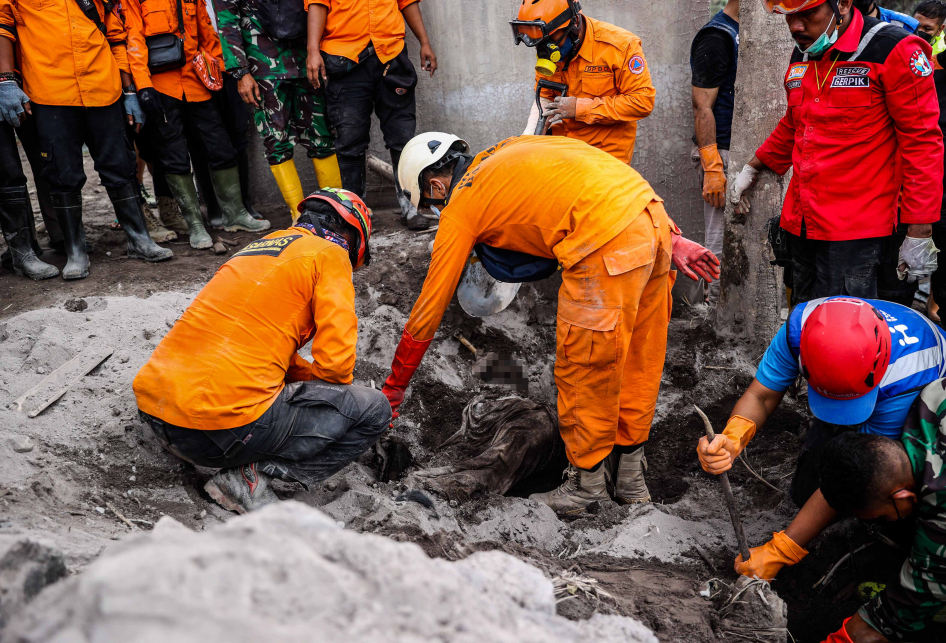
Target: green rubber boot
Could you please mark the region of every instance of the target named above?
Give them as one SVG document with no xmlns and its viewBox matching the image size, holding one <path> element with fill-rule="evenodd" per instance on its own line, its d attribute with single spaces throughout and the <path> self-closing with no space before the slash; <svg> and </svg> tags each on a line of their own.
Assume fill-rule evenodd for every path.
<svg viewBox="0 0 946 643">
<path fill-rule="evenodd" d="M 197 249 L 207 249 L 213 246 L 212 239 L 204 227 L 199 207 L 198 197 L 192 174 L 180 175 L 166 174 L 165 177 L 168 185 L 179 207 L 182 216 L 187 225 L 189 236 L 190 247 Z"/>
<path fill-rule="evenodd" d="M 265 219 L 256 220 L 245 209 L 242 198 L 238 168 L 236 166 L 232 168 L 210 172 L 216 196 L 223 214 L 224 224 L 224 230 L 228 232 L 244 231 L 251 232 L 260 232 L 270 229 L 271 225 L 269 221 Z"/>
</svg>

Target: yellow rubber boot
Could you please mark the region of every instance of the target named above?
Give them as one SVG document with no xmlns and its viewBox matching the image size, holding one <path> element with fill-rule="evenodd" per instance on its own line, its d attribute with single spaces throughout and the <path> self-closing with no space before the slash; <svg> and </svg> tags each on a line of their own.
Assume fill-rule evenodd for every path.
<svg viewBox="0 0 946 643">
<path fill-rule="evenodd" d="M 294 223 L 299 215 L 297 210 L 297 206 L 303 199 L 303 189 L 293 160 L 290 159 L 282 163 L 270 166 L 272 172 L 275 178 L 280 191 L 286 203 L 290 210 L 292 220 Z"/>
<path fill-rule="evenodd" d="M 333 188 L 342 189 L 342 184 L 337 157 L 335 154 L 321 159 L 317 158 L 312 159 L 317 180 L 320 188 Z"/>
</svg>

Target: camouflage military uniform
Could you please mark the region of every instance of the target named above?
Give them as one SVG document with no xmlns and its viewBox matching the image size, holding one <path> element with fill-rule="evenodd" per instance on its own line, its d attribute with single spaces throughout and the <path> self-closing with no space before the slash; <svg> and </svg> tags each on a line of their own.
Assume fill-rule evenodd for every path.
<svg viewBox="0 0 946 643">
<path fill-rule="evenodd" d="M 258 83 L 262 98 L 262 108 L 255 111 L 254 122 L 263 141 L 267 160 L 270 165 L 276 165 L 292 159 L 294 146 L 297 142 L 305 147 L 310 158 L 324 158 L 335 154 L 334 137 L 326 122 L 324 93 L 314 88 L 306 78 L 306 38 L 289 41 L 274 40 L 263 33 L 257 15 L 258 0 L 214 0 L 226 70 L 246 67 Z"/>
<path fill-rule="evenodd" d="M 862 618 L 891 641 L 908 640 L 932 621 L 935 614 L 946 605 L 946 378 L 925 386 L 907 421 L 900 439 L 907 452 L 917 484 L 916 530 L 911 555 L 904 563 L 899 576 L 899 584 L 891 584 L 860 610 Z"/>
</svg>

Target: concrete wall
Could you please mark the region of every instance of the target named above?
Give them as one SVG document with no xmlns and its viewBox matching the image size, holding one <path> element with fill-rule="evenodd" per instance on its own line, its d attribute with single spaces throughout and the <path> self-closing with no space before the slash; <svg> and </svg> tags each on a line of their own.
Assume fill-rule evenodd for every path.
<svg viewBox="0 0 946 643">
<path fill-rule="evenodd" d="M 535 49 L 513 45 L 508 19 L 515 16 L 520 0 L 424 0 L 421 5 L 427 29 L 440 66 L 433 79 L 421 72 L 417 92 L 419 132 L 434 130 L 453 132 L 467 139 L 477 152 L 502 139 L 522 132 L 531 106 Z M 666 201 L 668 212 L 692 239 L 703 239 L 702 204 L 698 180 L 690 160 L 693 125 L 690 102 L 689 47 L 694 34 L 709 18 L 709 0 L 582 0 L 583 10 L 589 15 L 629 29 L 641 38 L 657 91 L 656 107 L 652 115 L 640 124 L 633 165 Z M 256 183 L 260 198 L 277 202 L 281 200 L 255 140 Z M 306 189 L 315 187 L 311 166 L 301 153 L 297 163 Z M 389 161 L 376 122 L 372 134 L 372 153 Z M 417 68 L 419 46 L 410 33 L 407 46 Z"/>
</svg>

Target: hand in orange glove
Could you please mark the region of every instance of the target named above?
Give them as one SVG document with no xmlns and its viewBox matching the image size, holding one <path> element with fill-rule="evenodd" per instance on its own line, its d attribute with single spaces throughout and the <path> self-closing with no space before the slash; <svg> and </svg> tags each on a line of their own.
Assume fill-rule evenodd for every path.
<svg viewBox="0 0 946 643">
<path fill-rule="evenodd" d="M 846 627 L 851 618 L 847 618 L 842 624 L 842 626 L 838 631 L 831 634 L 827 637 L 823 643 L 855 643 L 848 633 Z"/>
<path fill-rule="evenodd" d="M 737 557 L 735 563 L 735 571 L 740 574 L 752 578 L 759 578 L 768 581 L 774 579 L 783 566 L 797 564 L 808 554 L 807 550 L 797 544 L 783 532 L 773 533 L 773 539 L 761 547 L 751 548 L 749 561 L 743 561 L 741 553 Z"/>
<path fill-rule="evenodd" d="M 702 195 L 704 200 L 715 208 L 724 208 L 727 182 L 722 159 L 715 143 L 698 149 L 704 174 Z"/>
<path fill-rule="evenodd" d="M 755 435 L 756 424 L 751 420 L 737 415 L 730 418 L 724 431 L 716 436 L 711 443 L 705 436 L 700 439 L 697 449 L 698 457 L 704 470 L 715 475 L 720 474 L 731 469 L 734 461 Z"/>
</svg>

